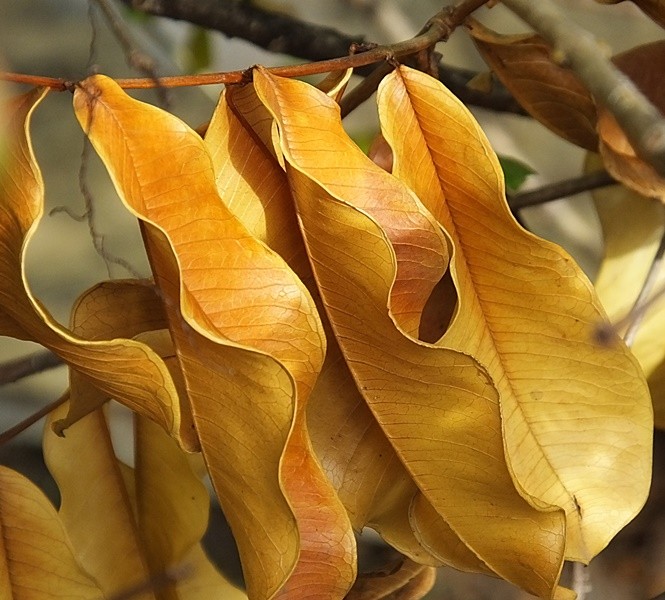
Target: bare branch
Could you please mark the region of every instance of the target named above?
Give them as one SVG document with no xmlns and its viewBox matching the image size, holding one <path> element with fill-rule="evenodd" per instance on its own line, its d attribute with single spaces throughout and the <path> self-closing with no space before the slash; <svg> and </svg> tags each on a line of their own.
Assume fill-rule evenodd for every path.
<svg viewBox="0 0 665 600">
<path fill-rule="evenodd" d="M 604 105 L 615 117 L 639 156 L 654 167 L 659 174 L 665 177 L 665 119 L 628 77 L 616 68 L 605 54 L 593 35 L 569 19 L 549 0 L 503 0 L 504 4 L 537 31 L 552 45 L 559 60 L 574 70 L 598 102 Z"/>
<path fill-rule="evenodd" d="M 586 174 L 573 178 L 557 182 L 535 189 L 510 195 L 507 199 L 512 210 L 519 210 L 531 206 L 538 205 L 583 192 L 608 186 L 617 184 L 616 180 L 604 170 L 597 172 Z"/>
<path fill-rule="evenodd" d="M 5 362 L 0 365 L 0 385 L 11 383 L 28 376 L 62 365 L 63 363 L 61 359 L 50 351 L 44 350 L 23 357 Z"/>
<path fill-rule="evenodd" d="M 22 421 L 13 427 L 1 433 L 0 434 L 0 446 L 8 442 L 43 418 L 51 412 L 66 402 L 71 397 L 68 389 L 63 395 L 53 402 L 45 406 Z"/>
</svg>

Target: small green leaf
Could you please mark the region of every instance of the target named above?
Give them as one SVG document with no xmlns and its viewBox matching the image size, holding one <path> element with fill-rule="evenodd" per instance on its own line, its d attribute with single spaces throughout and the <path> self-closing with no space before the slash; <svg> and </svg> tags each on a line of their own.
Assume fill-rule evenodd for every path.
<svg viewBox="0 0 665 600">
<path fill-rule="evenodd" d="M 534 174 L 535 172 L 530 166 L 514 158 L 506 156 L 500 155 L 498 157 L 504 174 L 506 187 L 508 191 L 513 192 L 518 191 L 519 189 L 524 183 L 528 176 Z"/>
</svg>

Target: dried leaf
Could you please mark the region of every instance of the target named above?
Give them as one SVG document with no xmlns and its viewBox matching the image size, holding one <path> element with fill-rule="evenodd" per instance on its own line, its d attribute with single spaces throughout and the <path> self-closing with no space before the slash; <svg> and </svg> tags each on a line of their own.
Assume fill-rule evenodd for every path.
<svg viewBox="0 0 665 600">
<path fill-rule="evenodd" d="M 548 594 L 557 579 L 563 557 L 562 523 L 559 514 L 534 511 L 516 492 L 504 462 L 496 392 L 482 369 L 469 355 L 419 342 L 399 329 L 389 310 L 391 288 L 396 278 L 397 260 L 389 236 L 365 211 L 351 205 L 351 199 L 367 206 L 375 198 L 373 170 L 363 180 L 357 172 L 354 188 L 344 184 L 351 181 L 347 167 L 362 162 L 350 153 L 360 152 L 344 140 L 331 110 L 326 120 L 317 111 L 326 106 L 326 98 L 306 84 L 276 77 L 262 70 L 254 74 L 256 90 L 279 124 L 282 153 L 291 167 L 289 175 L 310 257 L 325 306 L 341 348 L 368 405 L 418 487 L 454 527 L 450 534 L 454 541 L 438 559 L 461 568 L 481 555 L 483 560 L 495 559 L 492 568 L 508 579 L 515 580 L 537 593 Z M 332 130 L 341 142 L 327 141 L 321 154 L 310 152 L 303 140 L 323 138 Z M 405 211 L 401 213 L 400 226 L 408 231 L 408 225 L 421 226 Z M 385 192 L 379 197 L 390 207 L 391 196 Z M 382 189 L 401 190 L 387 182 Z M 422 184 L 436 182 L 430 176 Z M 394 221 L 400 215 L 395 206 Z"/>
<path fill-rule="evenodd" d="M 0 465 L 0 597 L 15 600 L 44 600 L 77 598 L 83 600 L 98 600 L 103 592 L 92 579 L 82 570 L 76 560 L 69 540 L 55 509 L 41 491 L 25 477 L 6 467 Z"/>
<path fill-rule="evenodd" d="M 89 378 L 102 393 L 117 400 L 155 420 L 177 437 L 180 429 L 176 392 L 165 365 L 149 348 L 133 340 L 112 338 L 90 342 L 76 336 L 56 322 L 32 294 L 24 276 L 24 252 L 43 213 L 43 182 L 31 145 L 29 134 L 30 118 L 35 107 L 45 95 L 44 90 L 31 92 L 14 100 L 8 112 L 12 122 L 8 159 L 0 165 L 0 275 L 0 333 L 38 342 L 50 349 L 80 373 Z"/>
<path fill-rule="evenodd" d="M 499 392 L 502 430 L 508 465 L 521 494 L 535 506 L 545 509 L 559 507 L 566 511 L 566 557 L 587 562 L 640 510 L 650 484 L 652 421 L 650 401 L 644 378 L 634 357 L 618 339 L 609 349 L 595 345 L 593 331 L 607 317 L 586 277 L 563 250 L 522 230 L 512 217 L 504 197 L 503 178 L 496 156 L 468 110 L 435 79 L 403 67 L 384 80 L 379 92 L 380 116 L 384 133 L 396 156 L 396 175 L 410 185 L 451 235 L 456 251 L 451 270 L 459 292 L 459 306 L 450 328 L 439 343 L 472 355 L 486 367 Z"/>
<path fill-rule="evenodd" d="M 74 546 L 78 561 L 96 580 L 107 597 L 117 594 L 149 579 L 149 574 L 131 506 L 113 448 L 108 427 L 102 410 L 98 409 L 82 418 L 68 429 L 66 437 L 59 437 L 47 426 L 43 442 L 45 461 L 59 488 L 61 498 L 60 517 Z M 67 406 L 61 406 L 49 416 L 49 421 L 60 418 L 66 414 Z M 69 397 L 74 398 L 86 391 L 73 386 Z M 137 600 L 155 599 L 152 593 L 147 592 L 137 596 Z"/>
<path fill-rule="evenodd" d="M 626 316 L 630 311 L 640 292 L 665 230 L 665 208 L 659 203 L 622 186 L 613 186 L 593 191 L 593 198 L 599 217 L 604 239 L 604 256 L 595 283 L 596 291 L 611 320 L 616 321 Z M 650 387 L 654 408 L 654 419 L 656 427 L 665 428 L 665 381 L 661 375 L 665 361 L 665 313 L 660 302 L 648 309 L 640 325 L 631 348 L 643 369 Z M 596 169 L 602 164 L 597 155 L 589 155 L 586 162 L 586 171 Z M 665 270 L 661 270 L 654 284 L 654 290 L 661 289 L 665 283 Z"/>
<path fill-rule="evenodd" d="M 310 296 L 280 257 L 250 235 L 218 198 L 211 161 L 202 140 L 178 119 L 162 111 L 129 98 L 112 80 L 98 76 L 86 80 L 74 98 L 77 116 L 106 165 L 127 208 L 143 221 L 143 231 L 156 280 L 165 300 L 170 326 L 187 383 L 201 445 L 216 491 L 238 542 L 250 596 L 260 598 L 277 594 L 296 598 L 306 590 L 309 597 L 333 598 L 343 596 L 354 577 L 354 539 L 343 508 L 316 461 L 305 428 L 304 407 L 324 358 L 325 339 Z"/>
<path fill-rule="evenodd" d="M 418 600 L 427 594 L 435 584 L 436 572 L 434 568 L 422 565 L 409 560 L 404 560 L 401 564 L 387 572 L 368 573 L 360 575 L 352 589 L 346 597 L 346 600 Z"/>
<path fill-rule="evenodd" d="M 600 152 L 605 166 L 612 176 L 644 196 L 658 198 L 665 203 L 665 180 L 656 173 L 655 169 L 638 156 L 614 117 L 605 107 L 599 106 L 597 129 L 600 139 Z M 661 113 L 665 108 L 665 43 L 663 40 L 639 46 L 612 58 L 615 65 L 628 76 Z"/>
<path fill-rule="evenodd" d="M 501 81 L 530 115 L 559 136 L 583 148 L 596 151 L 598 146 L 598 138 L 595 130 L 596 110 L 592 97 L 574 73 L 558 64 L 552 57 L 552 49 L 542 37 L 535 34 L 503 35 L 493 31 L 475 20 L 467 21 L 470 34 L 482 57 Z"/>
</svg>

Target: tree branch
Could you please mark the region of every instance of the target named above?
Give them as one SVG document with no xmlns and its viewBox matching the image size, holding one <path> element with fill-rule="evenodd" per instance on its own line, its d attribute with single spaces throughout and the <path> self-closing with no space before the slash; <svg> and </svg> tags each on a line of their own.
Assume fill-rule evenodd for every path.
<svg viewBox="0 0 665 600">
<path fill-rule="evenodd" d="M 210 29 L 216 30 L 231 38 L 241 38 L 269 51 L 286 54 L 309 61 L 320 61 L 348 55 L 350 48 L 366 46 L 367 42 L 364 35 L 348 35 L 331 28 L 308 23 L 287 15 L 270 12 L 246 2 L 221 2 L 216 0 L 119 0 L 124 4 L 140 12 L 189 22 Z M 486 93 L 467 87 L 467 83 L 477 75 L 474 71 L 447 66 L 439 63 L 439 79 L 459 98 L 465 103 L 498 111 L 526 115 L 525 111 L 502 85 L 497 83 L 490 92 Z M 369 66 L 360 66 L 355 72 L 365 77 L 374 70 Z"/>
<path fill-rule="evenodd" d="M 598 102 L 602 103 L 615 117 L 638 155 L 655 168 L 660 175 L 665 177 L 665 121 L 659 111 L 652 105 L 631 80 L 614 66 L 597 42 L 593 35 L 570 20 L 548 0 L 503 0 L 504 4 L 539 33 L 552 45 L 559 60 L 574 70 Z"/>
<path fill-rule="evenodd" d="M 0 385 L 11 383 L 23 378 L 64 364 L 58 356 L 47 350 L 43 350 L 23 357 L 5 362 L 0 364 Z"/>
</svg>

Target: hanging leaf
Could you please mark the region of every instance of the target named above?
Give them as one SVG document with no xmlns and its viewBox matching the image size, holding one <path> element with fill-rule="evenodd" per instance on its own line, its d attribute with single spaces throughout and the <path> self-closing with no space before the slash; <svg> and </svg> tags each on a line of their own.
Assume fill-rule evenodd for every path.
<svg viewBox="0 0 665 600">
<path fill-rule="evenodd" d="M 24 274 L 24 253 L 43 213 L 43 181 L 31 145 L 29 134 L 30 119 L 34 109 L 45 95 L 45 90 L 36 90 L 13 100 L 7 112 L 12 124 L 9 146 L 8 160 L 0 165 L 0 277 L 0 333 L 40 343 L 50 349 L 85 377 L 89 378 L 106 397 L 112 397 L 153 419 L 178 438 L 181 428 L 177 394 L 165 365 L 149 348 L 133 340 L 112 338 L 95 341 L 88 341 L 75 336 L 57 322 L 31 293 Z"/>
<path fill-rule="evenodd" d="M 652 421 L 650 401 L 644 378 L 634 357 L 617 338 L 608 349 L 595 344 L 593 331 L 607 317 L 587 278 L 563 250 L 522 230 L 512 217 L 504 197 L 502 172 L 487 140 L 466 108 L 435 79 L 402 67 L 383 82 L 379 92 L 380 117 L 384 134 L 396 156 L 396 175 L 412 187 L 450 234 L 457 252 L 450 268 L 459 293 L 459 307 L 451 326 L 439 343 L 474 356 L 487 370 L 499 392 L 502 430 L 508 465 L 518 490 L 533 506 L 566 510 L 566 557 L 588 562 L 643 506 L 650 482 Z M 438 185 L 423 185 L 435 178 Z"/>
<path fill-rule="evenodd" d="M 169 322 L 187 384 L 203 453 L 215 488 L 237 540 L 250 596 L 260 598 L 278 594 L 293 597 L 307 589 L 322 598 L 342 597 L 354 578 L 354 540 L 345 512 L 314 456 L 305 426 L 305 403 L 323 362 L 325 339 L 309 294 L 279 256 L 251 236 L 226 207 L 217 194 L 211 160 L 200 137 L 174 116 L 130 98 L 110 79 L 98 76 L 87 79 L 75 94 L 75 112 L 105 164 L 127 208 L 143 221 L 144 236 L 156 280 L 164 299 Z"/>
<path fill-rule="evenodd" d="M 602 105 L 599 110 L 597 127 L 600 139 L 600 152 L 605 166 L 612 176 L 644 196 L 658 198 L 665 203 L 665 179 L 658 175 L 653 167 L 638 157 L 613 115 Z M 661 111 L 665 109 L 665 42 L 661 40 L 634 48 L 613 58 L 615 65 L 628 76 L 649 100 Z"/>
<path fill-rule="evenodd" d="M 41 491 L 24 476 L 4 466 L 0 467 L 0 597 L 15 600 L 47 600 L 57 598 L 67 599 L 98 600 L 102 592 L 93 579 L 83 571 L 76 560 L 69 540 L 55 509 Z"/>
<path fill-rule="evenodd" d="M 383 571 L 364 574 L 359 577 L 355 585 L 347 596 L 345 600 L 380 600 L 384 599 L 399 600 L 418 600 L 426 595 L 431 589 L 435 581 L 436 573 L 433 568 L 418 564 L 408 560 L 405 560 L 387 572 Z"/>
<path fill-rule="evenodd" d="M 471 19 L 467 23 L 470 34 L 482 57 L 505 86 L 531 116 L 559 136 L 585 149 L 596 151 L 598 146 L 598 138 L 595 130 L 596 110 L 593 99 L 585 87 L 571 70 L 560 65 L 552 58 L 552 49 L 541 36 L 534 34 L 502 35 Z"/>
<path fill-rule="evenodd" d="M 484 371 L 471 357 L 456 351 L 421 343 L 398 328 L 389 311 L 398 263 L 389 236 L 366 212 L 350 204 L 355 200 L 369 206 L 376 196 L 372 170 L 364 181 L 357 172 L 354 188 L 342 184 L 351 180 L 347 165 L 364 164 L 351 152 L 361 152 L 345 141 L 339 129 L 339 114 L 326 98 L 305 83 L 275 77 L 258 69 L 253 75 L 257 92 L 278 122 L 282 153 L 291 167 L 289 175 L 308 250 L 327 312 L 345 357 L 369 407 L 420 490 L 450 524 L 447 535 L 450 541 L 437 559 L 456 567 L 495 572 L 541 595 L 548 595 L 555 584 L 563 561 L 563 522 L 558 512 L 542 513 L 530 507 L 516 492 L 504 461 L 499 414 L 495 391 Z M 320 139 L 332 131 L 340 143 L 328 139 L 315 154 L 304 140 Z M 389 207 L 392 197 L 385 191 L 381 198 Z M 401 221 L 404 229 L 410 224 L 404 210 Z M 391 183 L 382 189 L 400 190 Z M 424 185 L 436 180 L 425 177 Z M 396 205 L 394 219 L 400 214 Z"/>
<path fill-rule="evenodd" d="M 623 186 L 612 186 L 593 191 L 594 203 L 599 216 L 604 242 L 604 256 L 595 283 L 597 293 L 613 323 L 624 318 L 630 311 L 639 294 L 665 231 L 665 209 L 659 202 L 646 198 Z M 663 376 L 665 361 L 665 315 L 659 302 L 647 310 L 640 324 L 631 348 L 646 375 L 653 401 L 655 426 L 665 429 L 665 380 Z M 602 163 L 597 155 L 588 155 L 586 163 L 586 171 L 597 170 Z M 665 285 L 665 270 L 661 270 L 654 283 L 654 293 Z"/>
</svg>

